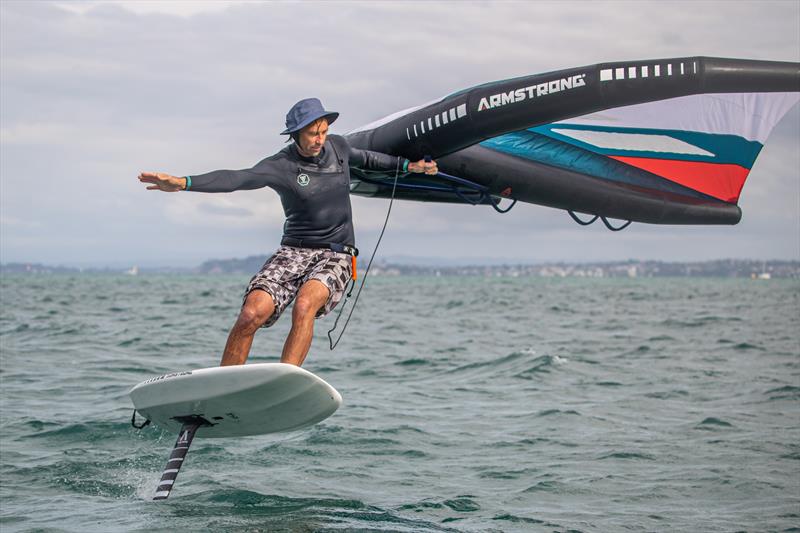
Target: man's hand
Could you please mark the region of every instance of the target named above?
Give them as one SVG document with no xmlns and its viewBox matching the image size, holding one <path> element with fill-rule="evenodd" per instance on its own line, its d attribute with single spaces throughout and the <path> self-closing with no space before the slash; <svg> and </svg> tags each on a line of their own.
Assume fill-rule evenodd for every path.
<svg viewBox="0 0 800 533">
<path fill-rule="evenodd" d="M 434 161 L 427 162 L 423 159 L 416 162 L 410 162 L 408 166 L 408 171 L 414 173 L 424 173 L 430 175 L 434 175 L 438 173 L 438 167 L 436 162 Z"/>
<path fill-rule="evenodd" d="M 152 185 L 147 187 L 147 190 L 160 190 L 166 192 L 175 192 L 187 189 L 186 188 L 186 178 L 173 176 L 165 173 L 153 172 L 142 172 L 138 177 L 139 181 L 143 183 L 151 183 Z"/>
</svg>

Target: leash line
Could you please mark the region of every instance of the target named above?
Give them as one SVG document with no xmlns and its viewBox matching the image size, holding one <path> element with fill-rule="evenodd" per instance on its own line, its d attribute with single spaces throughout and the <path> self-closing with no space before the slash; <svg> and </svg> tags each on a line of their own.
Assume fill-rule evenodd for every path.
<svg viewBox="0 0 800 533">
<path fill-rule="evenodd" d="M 355 285 L 355 281 L 351 279 L 350 286 L 345 299 L 336 318 L 334 325 L 328 332 L 329 343 L 331 351 L 335 349 L 344 334 L 346 330 L 365 284 L 367 278 L 372 264 L 385 232 L 392 209 L 400 168 L 400 158 L 398 158 L 389 205 L 382 229 L 363 276 L 359 287 L 345 323 L 335 342 L 332 337 L 332 332 L 336 330 L 343 311 Z"/>
</svg>

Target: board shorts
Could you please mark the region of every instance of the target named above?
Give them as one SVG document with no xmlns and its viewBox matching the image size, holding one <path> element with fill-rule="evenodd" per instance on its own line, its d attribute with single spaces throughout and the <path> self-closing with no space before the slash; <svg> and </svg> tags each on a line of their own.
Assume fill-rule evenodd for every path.
<svg viewBox="0 0 800 533">
<path fill-rule="evenodd" d="M 269 327 L 273 325 L 288 306 L 295 298 L 302 285 L 313 278 L 325 284 L 330 293 L 325 305 L 318 310 L 315 318 L 320 318 L 331 312 L 342 299 L 351 276 L 351 255 L 334 252 L 328 249 L 318 249 L 281 246 L 266 262 L 261 269 L 251 280 L 244 295 L 243 304 L 249 294 L 254 290 L 263 290 L 272 296 L 275 307 L 273 314 L 261 327 Z"/>
</svg>

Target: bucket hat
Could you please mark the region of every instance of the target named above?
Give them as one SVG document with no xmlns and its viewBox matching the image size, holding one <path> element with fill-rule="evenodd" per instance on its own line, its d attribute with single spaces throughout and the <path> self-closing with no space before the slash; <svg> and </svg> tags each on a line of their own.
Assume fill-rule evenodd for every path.
<svg viewBox="0 0 800 533">
<path fill-rule="evenodd" d="M 307 98 L 299 101 L 290 109 L 286 116 L 286 129 L 280 134 L 290 134 L 298 131 L 317 120 L 324 117 L 328 119 L 329 124 L 333 123 L 339 116 L 339 112 L 326 111 L 318 98 Z"/>
</svg>

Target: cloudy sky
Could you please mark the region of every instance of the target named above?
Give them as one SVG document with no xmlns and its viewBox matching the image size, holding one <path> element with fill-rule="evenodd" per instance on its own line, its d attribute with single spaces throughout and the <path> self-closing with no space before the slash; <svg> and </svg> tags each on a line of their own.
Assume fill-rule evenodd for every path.
<svg viewBox="0 0 800 533">
<path fill-rule="evenodd" d="M 135 178 L 144 169 L 183 175 L 223 168 L 246 168 L 283 147 L 281 132 L 286 111 L 299 98 L 315 96 L 342 114 L 332 131 L 342 133 L 388 114 L 479 83 L 598 62 L 693 55 L 800 61 L 800 4 L 796 0 L 773 2 L 305 2 L 299 3 L 162 1 L 98 2 L 1 2 L 0 12 L 0 261 L 86 266 L 194 266 L 207 259 L 271 253 L 278 243 L 283 219 L 279 200 L 269 189 L 217 195 L 148 192 Z M 483 207 L 396 202 L 380 254 L 384 258 L 413 257 L 462 262 L 647 259 L 700 260 L 729 257 L 800 259 L 800 110 L 796 106 L 773 131 L 745 186 L 740 204 L 744 214 L 739 226 L 679 227 L 636 224 L 616 234 L 598 225 L 580 228 L 562 211 L 522 203 L 505 216 Z M 359 247 L 371 252 L 389 202 L 353 197 Z"/>
</svg>

